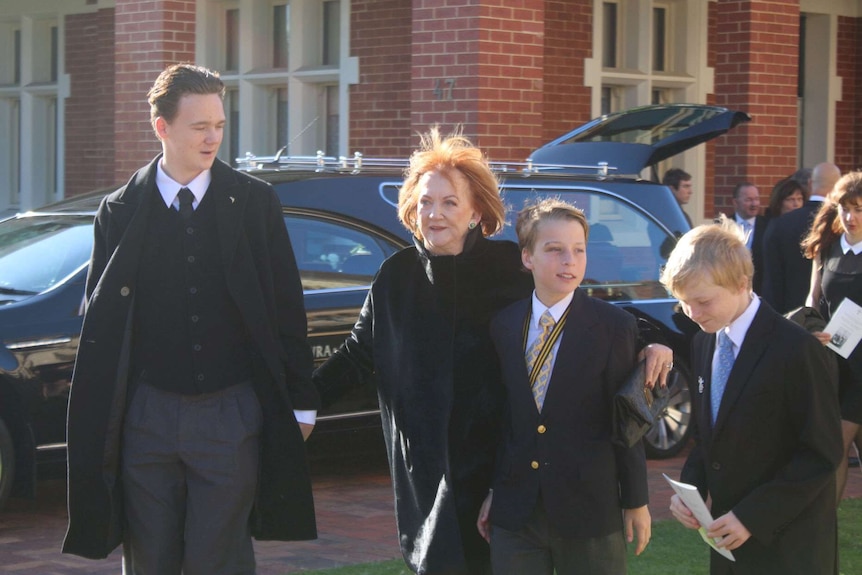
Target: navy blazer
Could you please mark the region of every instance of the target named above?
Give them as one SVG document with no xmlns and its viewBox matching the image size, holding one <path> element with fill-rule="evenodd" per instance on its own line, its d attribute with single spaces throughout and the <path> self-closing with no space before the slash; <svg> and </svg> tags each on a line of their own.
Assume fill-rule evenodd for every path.
<svg viewBox="0 0 862 575">
<path fill-rule="evenodd" d="M 795 573 L 832 574 L 836 564 L 836 540 L 835 471 L 842 456 L 840 417 L 835 382 L 831 380 L 825 348 L 804 329 L 779 315 L 762 301 L 728 378 L 715 425 L 711 424 L 710 393 L 715 334 L 697 333 L 693 342 L 692 369 L 695 379 L 692 389 L 696 444 L 683 466 L 681 480 L 696 485 L 704 498 L 710 494 L 714 519 L 732 510 L 753 536 L 733 553 L 737 559 L 731 573 L 758 575 Z M 729 573 L 729 561 L 712 552 L 712 573 Z"/>
<path fill-rule="evenodd" d="M 612 444 L 612 398 L 636 364 L 637 332 L 635 319 L 629 314 L 578 289 L 574 294 L 565 328 L 562 334 L 542 412 L 537 412 L 526 368 L 523 330 L 526 317 L 531 311 L 531 299 L 522 300 L 504 309 L 491 321 L 492 338 L 502 365 L 502 376 L 507 396 L 507 407 L 503 444 L 495 473 L 494 494 L 490 516 L 492 524 L 514 531 L 523 527 L 541 497 L 549 522 L 563 537 L 580 538 L 604 536 L 622 529 L 621 508 L 637 508 L 648 503 L 645 456 L 642 442 L 628 449 Z"/>
</svg>

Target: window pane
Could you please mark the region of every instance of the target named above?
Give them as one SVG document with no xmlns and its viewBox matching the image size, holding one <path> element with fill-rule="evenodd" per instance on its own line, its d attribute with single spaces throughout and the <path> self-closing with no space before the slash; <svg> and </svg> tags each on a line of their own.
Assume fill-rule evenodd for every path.
<svg viewBox="0 0 862 575">
<path fill-rule="evenodd" d="M 300 273 L 304 290 L 311 290 L 366 286 L 370 284 L 383 260 L 398 249 L 386 241 L 338 222 L 326 221 L 305 217 L 287 216 L 285 220 Z"/>
<path fill-rule="evenodd" d="M 273 67 L 278 68 L 287 68 L 289 65 L 289 5 L 277 5 L 273 7 Z"/>
<path fill-rule="evenodd" d="M 617 11 L 618 7 L 616 3 L 608 2 L 603 2 L 603 52 L 602 57 L 603 67 L 608 68 L 617 68 L 617 25 Z"/>
<path fill-rule="evenodd" d="M 225 71 L 235 71 L 239 70 L 239 9 L 228 9 L 225 13 Z"/>
<path fill-rule="evenodd" d="M 665 71 L 666 67 L 666 9 L 657 7 L 653 9 L 653 71 Z"/>
<path fill-rule="evenodd" d="M 14 30 L 14 65 L 13 84 L 18 85 L 21 83 L 21 33 L 20 29 Z"/>
<path fill-rule="evenodd" d="M 288 145 L 288 126 L 288 88 L 280 88 L 277 90 L 276 129 L 276 136 L 275 149 L 279 149 Z"/>
<path fill-rule="evenodd" d="M 58 29 L 56 26 L 52 26 L 50 30 L 50 48 L 51 52 L 50 57 L 50 82 L 57 82 L 58 78 Z"/>
<path fill-rule="evenodd" d="M 340 60 L 339 56 L 340 48 L 340 0 L 328 0 L 323 3 L 323 53 L 322 64 L 337 66 Z"/>
<path fill-rule="evenodd" d="M 337 86 L 326 86 L 326 120 L 325 153 L 330 156 L 334 156 L 338 155 L 339 134 L 339 98 Z"/>
<path fill-rule="evenodd" d="M 239 91 L 236 89 L 226 90 L 225 99 L 225 106 L 227 113 L 225 132 L 223 141 L 227 141 L 228 158 L 223 160 L 233 166 L 240 155 L 239 144 L 240 125 L 239 108 Z"/>
<path fill-rule="evenodd" d="M 0 288 L 31 293 L 40 293 L 55 285 L 88 261 L 92 245 L 92 216 L 49 216 L 5 222 L 0 233 Z M 31 264 L 39 261 L 39 265 Z"/>
</svg>

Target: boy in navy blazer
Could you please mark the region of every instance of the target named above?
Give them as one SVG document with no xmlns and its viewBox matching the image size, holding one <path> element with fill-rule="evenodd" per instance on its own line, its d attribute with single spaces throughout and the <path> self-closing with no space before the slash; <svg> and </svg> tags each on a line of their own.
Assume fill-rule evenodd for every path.
<svg viewBox="0 0 862 575">
<path fill-rule="evenodd" d="M 753 264 L 738 226 L 723 218 L 718 225 L 699 226 L 682 237 L 670 257 L 661 280 L 679 300 L 685 313 L 702 328 L 693 339 L 692 372 L 698 384 L 692 391 L 696 444 L 684 464 L 680 480 L 695 485 L 703 498 L 711 495 L 713 522 L 705 527 L 708 535 L 734 554 L 735 563 L 713 551 L 710 562 L 710 574 L 784 575 L 788 574 L 825 575 L 837 573 L 836 548 L 835 470 L 843 454 L 836 384 L 831 379 L 823 347 L 809 332 L 782 317 L 752 292 Z M 669 505 L 673 515 L 688 528 L 701 527 L 676 494 Z"/>
<path fill-rule="evenodd" d="M 492 336 L 501 364 L 507 399 L 506 425 L 492 490 L 483 505 L 477 526 L 490 543 L 494 575 L 591 574 L 618 575 L 626 570 L 625 540 L 637 535 L 637 554 L 647 546 L 651 531 L 644 450 L 641 442 L 629 449 L 612 443 L 612 397 L 637 364 L 637 324 L 631 315 L 578 289 L 586 268 L 586 245 L 589 227 L 582 211 L 555 198 L 524 208 L 518 215 L 517 229 L 524 267 L 532 272 L 536 287 L 532 297 L 507 307 L 491 321 Z"/>
</svg>

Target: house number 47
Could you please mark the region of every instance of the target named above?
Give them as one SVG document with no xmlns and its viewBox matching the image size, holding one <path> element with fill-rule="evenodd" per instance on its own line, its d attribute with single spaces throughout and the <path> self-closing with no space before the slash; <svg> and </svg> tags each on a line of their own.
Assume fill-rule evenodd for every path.
<svg viewBox="0 0 862 575">
<path fill-rule="evenodd" d="M 455 78 L 448 78 L 446 79 L 436 79 L 434 85 L 434 95 L 437 100 L 452 100 L 452 93 L 455 83 Z"/>
</svg>

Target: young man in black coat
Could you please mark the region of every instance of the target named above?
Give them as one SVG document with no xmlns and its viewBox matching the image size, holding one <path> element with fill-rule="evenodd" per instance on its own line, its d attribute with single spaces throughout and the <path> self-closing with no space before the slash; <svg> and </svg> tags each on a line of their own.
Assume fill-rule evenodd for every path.
<svg viewBox="0 0 862 575">
<path fill-rule="evenodd" d="M 191 65 L 172 65 L 162 72 L 148 94 L 153 127 L 164 152 L 101 203 L 95 222 L 95 239 L 86 288 L 88 303 L 73 379 L 68 413 L 69 525 L 63 552 L 103 559 L 122 541 L 124 572 L 132 575 L 254 574 L 255 562 L 251 539 L 309 539 L 317 536 L 303 441 L 312 430 L 319 399 L 311 380 L 312 358 L 306 339 L 306 321 L 299 275 L 277 197 L 270 185 L 234 170 L 216 159 L 224 128 L 223 84 L 214 72 Z"/>
</svg>

